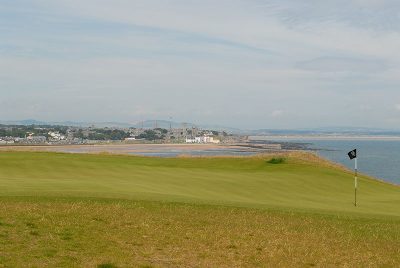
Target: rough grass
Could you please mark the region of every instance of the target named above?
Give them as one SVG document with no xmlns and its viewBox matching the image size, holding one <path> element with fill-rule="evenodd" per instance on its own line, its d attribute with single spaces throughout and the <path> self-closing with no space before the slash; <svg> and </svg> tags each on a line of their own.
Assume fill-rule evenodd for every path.
<svg viewBox="0 0 400 268">
<path fill-rule="evenodd" d="M 28 266 L 35 267 L 126 267 L 130 266 L 145 267 L 254 267 L 258 266 L 279 267 L 339 266 L 350 267 L 396 267 L 400 262 L 400 221 L 396 220 L 341 216 L 337 217 L 303 213 L 286 213 L 253 209 L 201 205 L 190 205 L 142 201 L 136 201 L 65 199 L 0 198 L 1 220 L 3 224 L 0 228 L 0 266 L 15 267 Z"/>
<path fill-rule="evenodd" d="M 274 157 L 272 158 L 268 160 L 267 159 L 267 163 L 272 164 L 281 164 L 285 162 L 286 160 L 285 158 L 281 157 Z"/>
<path fill-rule="evenodd" d="M 46 153 L 1 152 L 0 157 L 0 267 L 202 267 L 309 267 L 313 266 L 372 267 L 400 267 L 400 188 L 364 177 L 360 179 L 359 207 L 353 207 L 353 174 L 333 164 L 309 154 L 291 154 L 242 158 L 199 158 L 165 159 L 108 155 L 86 155 Z M 271 158 L 285 158 L 282 164 L 269 163 Z"/>
</svg>

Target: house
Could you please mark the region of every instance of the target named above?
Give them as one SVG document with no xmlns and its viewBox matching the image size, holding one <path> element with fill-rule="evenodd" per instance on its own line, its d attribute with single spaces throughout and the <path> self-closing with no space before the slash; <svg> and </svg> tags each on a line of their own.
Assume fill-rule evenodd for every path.
<svg viewBox="0 0 400 268">
<path fill-rule="evenodd" d="M 215 140 L 212 136 L 206 135 L 202 136 L 200 136 L 193 138 L 195 139 L 190 138 L 186 138 L 186 143 L 213 143 L 217 144 L 220 143 L 220 140 L 216 139 Z"/>
<path fill-rule="evenodd" d="M 58 132 L 55 132 L 52 131 L 48 132 L 49 137 L 50 135 L 51 140 L 56 141 L 65 140 L 66 137 Z"/>
<path fill-rule="evenodd" d="M 192 138 L 186 138 L 186 143 L 196 143 L 196 139 Z"/>
</svg>

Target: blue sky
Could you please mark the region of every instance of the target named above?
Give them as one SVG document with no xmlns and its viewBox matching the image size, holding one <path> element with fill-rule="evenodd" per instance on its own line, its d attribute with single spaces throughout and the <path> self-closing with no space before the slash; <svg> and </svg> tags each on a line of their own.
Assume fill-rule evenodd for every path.
<svg viewBox="0 0 400 268">
<path fill-rule="evenodd" d="M 176 121 L 215 124 L 244 128 L 303 128 L 333 126 L 357 126 L 398 129 L 400 124 L 400 53 L 400 4 L 395 1 L 376 0 L 318 1 L 273 0 L 269 1 L 255 0 L 184 1 L 78 0 L 0 0 L 0 120 L 13 120 L 31 118 L 50 121 L 104 121 L 135 122 L 147 119 L 167 119 L 171 117 Z"/>
</svg>

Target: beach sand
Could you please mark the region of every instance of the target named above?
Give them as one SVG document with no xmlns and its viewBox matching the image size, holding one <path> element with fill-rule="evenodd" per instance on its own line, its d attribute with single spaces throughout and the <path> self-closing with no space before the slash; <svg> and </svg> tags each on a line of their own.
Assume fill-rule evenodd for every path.
<svg viewBox="0 0 400 268">
<path fill-rule="evenodd" d="M 212 144 L 102 144 L 100 145 L 45 145 L 23 146 L 0 146 L 0 151 L 35 151 L 54 152 L 77 153 L 104 153 L 121 154 L 150 153 L 179 151 L 183 154 L 190 154 L 191 151 L 226 150 L 234 150 L 246 152 L 252 150 L 249 148 L 245 148 L 241 146 Z"/>
</svg>

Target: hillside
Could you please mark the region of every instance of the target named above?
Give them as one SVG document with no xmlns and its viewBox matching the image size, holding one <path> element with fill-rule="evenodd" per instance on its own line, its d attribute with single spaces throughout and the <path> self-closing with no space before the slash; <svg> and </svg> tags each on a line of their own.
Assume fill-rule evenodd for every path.
<svg viewBox="0 0 400 268">
<path fill-rule="evenodd" d="M 400 188 L 365 177 L 360 177 L 359 206 L 353 207 L 353 178 L 351 172 L 309 154 L 295 154 L 241 158 L 174 158 L 166 159 L 116 155 L 97 155 L 23 152 L 0 152 L 0 267 L 40 266 L 55 267 L 83 266 L 88 267 L 155 267 L 198 266 L 202 267 L 263 266 L 287 267 L 330 266 L 378 266 L 395 267 L 400 264 Z"/>
</svg>

